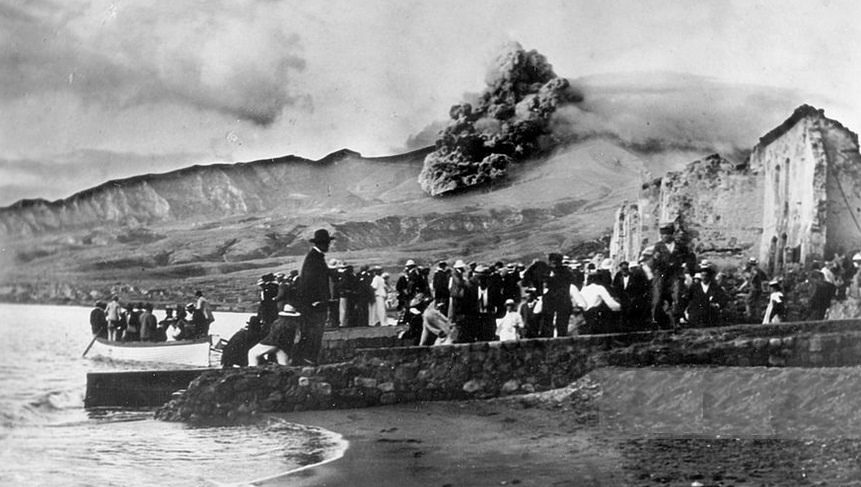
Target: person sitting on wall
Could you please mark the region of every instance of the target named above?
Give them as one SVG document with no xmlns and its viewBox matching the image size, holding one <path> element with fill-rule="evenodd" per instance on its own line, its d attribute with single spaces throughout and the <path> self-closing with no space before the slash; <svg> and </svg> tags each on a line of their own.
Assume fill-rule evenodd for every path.
<svg viewBox="0 0 861 487">
<path fill-rule="evenodd" d="M 716 271 L 713 266 L 708 265 L 700 270 L 688 292 L 686 312 L 685 312 L 690 327 L 719 326 L 722 322 L 723 318 L 722 314 L 729 301 L 728 297 L 721 287 L 714 280 Z"/>
<path fill-rule="evenodd" d="M 408 304 L 406 322 L 408 328 L 399 335 L 399 339 L 414 341 L 413 345 L 418 345 L 423 334 L 424 322 L 423 314 L 431 302 L 430 298 L 423 293 L 417 293 Z"/>
<path fill-rule="evenodd" d="M 293 352 L 294 345 L 301 315 L 292 305 L 286 304 L 282 310 L 278 312 L 278 318 L 272 325 L 269 334 L 249 350 L 247 357 L 249 366 L 256 366 L 260 365 L 262 357 L 270 353 L 274 352 L 278 365 L 289 365 L 289 358 Z"/>
<path fill-rule="evenodd" d="M 444 299 L 440 301 L 434 300 L 432 304 L 426 307 L 422 315 L 422 332 L 419 345 L 424 346 L 448 344 L 454 343 L 456 339 L 456 329 L 443 312 L 444 306 L 447 300 Z"/>
</svg>

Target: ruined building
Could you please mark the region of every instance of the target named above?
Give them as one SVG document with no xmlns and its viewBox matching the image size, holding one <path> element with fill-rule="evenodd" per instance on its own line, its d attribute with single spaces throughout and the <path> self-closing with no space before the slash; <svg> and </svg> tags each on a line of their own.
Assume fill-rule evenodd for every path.
<svg viewBox="0 0 861 487">
<path fill-rule="evenodd" d="M 660 222 L 675 221 L 697 253 L 721 265 L 738 265 L 747 257 L 757 257 L 770 275 L 781 275 L 790 264 L 807 265 L 813 261 L 831 258 L 836 250 L 855 251 L 861 248 L 861 163 L 857 135 L 811 106 L 802 105 L 783 123 L 761 138 L 746 162 L 735 164 L 716 154 L 691 163 L 681 171 L 671 172 L 659 179 L 644 184 L 638 202 L 624 204 L 617 212 L 610 251 L 615 260 L 636 260 L 643 248 L 657 241 Z"/>
</svg>

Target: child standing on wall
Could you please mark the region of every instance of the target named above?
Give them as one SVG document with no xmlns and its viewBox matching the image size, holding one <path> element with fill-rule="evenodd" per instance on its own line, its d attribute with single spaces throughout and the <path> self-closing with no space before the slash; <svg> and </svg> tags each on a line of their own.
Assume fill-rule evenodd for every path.
<svg viewBox="0 0 861 487">
<path fill-rule="evenodd" d="M 504 316 L 498 321 L 497 326 L 496 333 L 500 341 L 507 341 L 518 340 L 524 327 L 523 319 L 517 309 L 517 305 L 513 299 L 507 299 L 505 303 L 506 312 Z"/>
</svg>

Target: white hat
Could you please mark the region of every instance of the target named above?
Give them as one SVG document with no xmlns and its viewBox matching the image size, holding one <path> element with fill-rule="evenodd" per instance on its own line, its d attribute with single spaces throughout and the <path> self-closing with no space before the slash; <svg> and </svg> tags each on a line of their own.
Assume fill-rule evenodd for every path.
<svg viewBox="0 0 861 487">
<path fill-rule="evenodd" d="M 406 260 L 405 267 L 411 267 L 416 266 L 416 262 L 412 259 Z"/>
<path fill-rule="evenodd" d="M 282 316 L 295 317 L 300 315 L 293 306 L 289 304 L 285 304 L 283 310 L 278 312 L 279 316 Z"/>
<path fill-rule="evenodd" d="M 459 268 L 461 269 L 466 268 L 468 267 L 466 263 L 461 259 L 457 259 L 454 265 L 452 266 L 455 268 Z"/>
<path fill-rule="evenodd" d="M 506 306 L 510 305 L 514 305 L 516 304 L 514 300 L 509 298 L 509 299 L 506 300 L 505 303 Z"/>
<path fill-rule="evenodd" d="M 852 258 L 853 261 L 861 261 L 861 252 L 857 252 Z"/>
<path fill-rule="evenodd" d="M 602 260 L 602 262 L 600 268 L 604 270 L 608 270 L 612 269 L 613 265 L 613 260 L 609 258 Z"/>
</svg>

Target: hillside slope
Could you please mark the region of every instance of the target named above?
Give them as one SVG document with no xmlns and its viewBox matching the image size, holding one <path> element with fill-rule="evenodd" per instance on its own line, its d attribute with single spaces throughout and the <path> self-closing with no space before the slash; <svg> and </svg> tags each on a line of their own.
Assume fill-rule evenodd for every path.
<svg viewBox="0 0 861 487">
<path fill-rule="evenodd" d="M 247 287 L 263 269 L 294 268 L 307 250 L 307 239 L 317 227 L 329 227 L 337 237 L 330 256 L 396 268 L 405 258 L 418 258 L 426 264 L 436 258 L 527 259 L 555 250 L 569 250 L 609 232 L 613 212 L 621 201 L 635 198 L 646 168 L 640 157 L 610 141 L 594 139 L 560 149 L 548 158 L 514 166 L 507 180 L 482 190 L 434 198 L 423 193 L 416 180 L 425 154 L 421 151 L 385 158 L 366 158 L 346 150 L 316 162 L 296 158 L 229 165 L 191 167 L 165 175 L 145 176 L 106 184 L 59 202 L 12 206 L 2 211 L 4 229 L 1 283 L 0 296 L 30 293 L 34 289 L 86 299 L 117 283 L 161 289 L 188 286 L 188 280 L 210 283 L 215 294 L 232 295 Z"/>
</svg>

